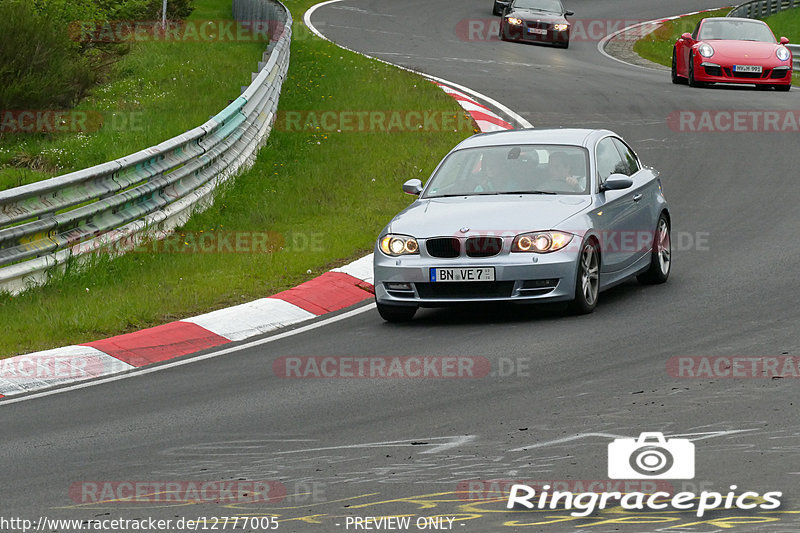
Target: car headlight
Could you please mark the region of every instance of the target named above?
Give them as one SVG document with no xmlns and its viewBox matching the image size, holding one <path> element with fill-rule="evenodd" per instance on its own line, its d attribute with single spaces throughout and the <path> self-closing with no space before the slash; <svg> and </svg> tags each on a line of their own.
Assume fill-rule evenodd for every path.
<svg viewBox="0 0 800 533">
<path fill-rule="evenodd" d="M 390 256 L 412 255 L 419 254 L 419 247 L 415 238 L 401 235 L 386 234 L 380 241 L 380 248 L 383 253 Z"/>
<path fill-rule="evenodd" d="M 698 51 L 700 55 L 707 58 L 711 57 L 714 53 L 714 49 L 708 44 L 707 43 L 703 43 L 698 47 Z"/>
<path fill-rule="evenodd" d="M 555 31 L 566 31 L 569 27 L 569 25 L 567 24 L 562 23 L 558 24 L 555 24 L 554 27 Z"/>
<path fill-rule="evenodd" d="M 513 25 L 520 25 L 522 24 L 522 20 L 520 18 L 514 17 L 509 17 L 505 20 L 510 24 Z"/>
<path fill-rule="evenodd" d="M 779 47 L 776 52 L 776 55 L 779 60 L 784 61 L 788 61 L 791 56 L 791 55 L 788 49 L 784 47 Z"/>
<path fill-rule="evenodd" d="M 546 253 L 553 252 L 562 249 L 571 242 L 573 235 L 569 233 L 553 231 L 546 231 L 521 234 L 516 236 L 513 242 L 511 252 L 523 252 Z"/>
</svg>

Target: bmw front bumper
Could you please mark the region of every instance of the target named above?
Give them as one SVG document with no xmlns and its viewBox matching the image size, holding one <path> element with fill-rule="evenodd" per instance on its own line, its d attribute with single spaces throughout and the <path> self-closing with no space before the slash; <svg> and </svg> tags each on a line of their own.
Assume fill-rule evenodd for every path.
<svg viewBox="0 0 800 533">
<path fill-rule="evenodd" d="M 459 257 L 451 259 L 444 259 L 427 256 L 423 250 L 420 255 L 410 255 L 391 257 L 384 254 L 376 247 L 374 255 L 374 281 L 376 299 L 379 303 L 393 305 L 413 305 L 423 307 L 436 307 L 459 303 L 501 301 L 514 302 L 565 301 L 574 299 L 577 274 L 578 252 L 572 247 L 545 254 L 504 252 L 494 257 L 482 258 Z M 495 271 L 495 282 L 431 282 L 431 268 L 471 268 L 493 267 Z"/>
</svg>

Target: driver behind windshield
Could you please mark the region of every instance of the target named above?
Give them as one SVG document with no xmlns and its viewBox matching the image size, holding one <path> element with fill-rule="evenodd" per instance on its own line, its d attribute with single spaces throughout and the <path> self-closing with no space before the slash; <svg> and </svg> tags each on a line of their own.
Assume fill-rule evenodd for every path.
<svg viewBox="0 0 800 533">
<path fill-rule="evenodd" d="M 576 192 L 585 190 L 586 186 L 586 176 L 581 176 L 576 173 L 572 167 L 570 155 L 562 151 L 551 153 L 549 158 L 548 167 L 550 178 L 554 183 L 562 183 L 570 190 Z"/>
</svg>

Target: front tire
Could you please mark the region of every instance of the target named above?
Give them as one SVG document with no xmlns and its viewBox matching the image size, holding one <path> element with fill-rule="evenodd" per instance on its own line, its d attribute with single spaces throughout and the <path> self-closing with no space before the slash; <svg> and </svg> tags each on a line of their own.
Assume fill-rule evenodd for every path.
<svg viewBox="0 0 800 533">
<path fill-rule="evenodd" d="M 380 315 L 385 321 L 393 323 L 403 322 L 407 322 L 412 320 L 417 310 L 417 306 L 398 306 L 380 303 L 376 301 L 377 309 Z"/>
<path fill-rule="evenodd" d="M 672 84 L 685 84 L 686 80 L 678 75 L 677 70 L 677 58 L 675 48 L 673 50 L 671 73 Z"/>
<path fill-rule="evenodd" d="M 788 84 L 784 84 L 786 85 L 776 85 L 774 86 L 776 91 L 786 92 L 790 91 L 792 85 Z"/>
<path fill-rule="evenodd" d="M 596 307 L 599 295 L 599 282 L 600 260 L 599 250 L 597 244 L 593 241 L 589 241 L 583 244 L 578 261 L 578 267 L 574 300 L 569 305 L 569 310 L 574 314 L 581 315 L 591 313 Z"/>
<path fill-rule="evenodd" d="M 505 33 L 506 34 L 505 26 L 501 21 L 499 33 L 499 37 L 501 41 L 506 41 L 510 40 L 506 37 Z"/>
<path fill-rule="evenodd" d="M 639 282 L 645 284 L 660 284 L 666 282 L 669 276 L 671 269 L 671 229 L 666 215 L 662 213 L 659 218 L 654 236 L 653 246 L 651 252 L 651 262 L 648 270 L 637 276 Z"/>
<path fill-rule="evenodd" d="M 705 86 L 703 83 L 696 80 L 694 72 L 694 54 L 690 54 L 689 60 L 688 71 L 688 83 L 690 87 L 697 88 Z"/>
</svg>

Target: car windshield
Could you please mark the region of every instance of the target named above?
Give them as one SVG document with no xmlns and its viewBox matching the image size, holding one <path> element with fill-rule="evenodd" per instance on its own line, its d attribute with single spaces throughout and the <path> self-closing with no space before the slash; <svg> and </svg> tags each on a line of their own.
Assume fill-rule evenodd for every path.
<svg viewBox="0 0 800 533">
<path fill-rule="evenodd" d="M 517 8 L 538 10 L 546 12 L 561 13 L 564 11 L 561 2 L 558 0 L 514 0 L 513 6 Z"/>
<path fill-rule="evenodd" d="M 699 35 L 699 40 L 742 40 L 757 41 L 775 43 L 776 41 L 774 36 L 767 25 L 763 22 L 759 21 L 751 21 L 727 20 L 722 18 L 719 20 L 706 20 L 702 26 Z"/>
<path fill-rule="evenodd" d="M 453 196 L 496 195 L 507 194 L 588 194 L 590 182 L 587 178 L 588 151 L 581 147 L 564 145 L 507 145 L 464 149 L 450 154 L 440 166 L 428 183 L 423 198 L 431 198 Z"/>
</svg>

